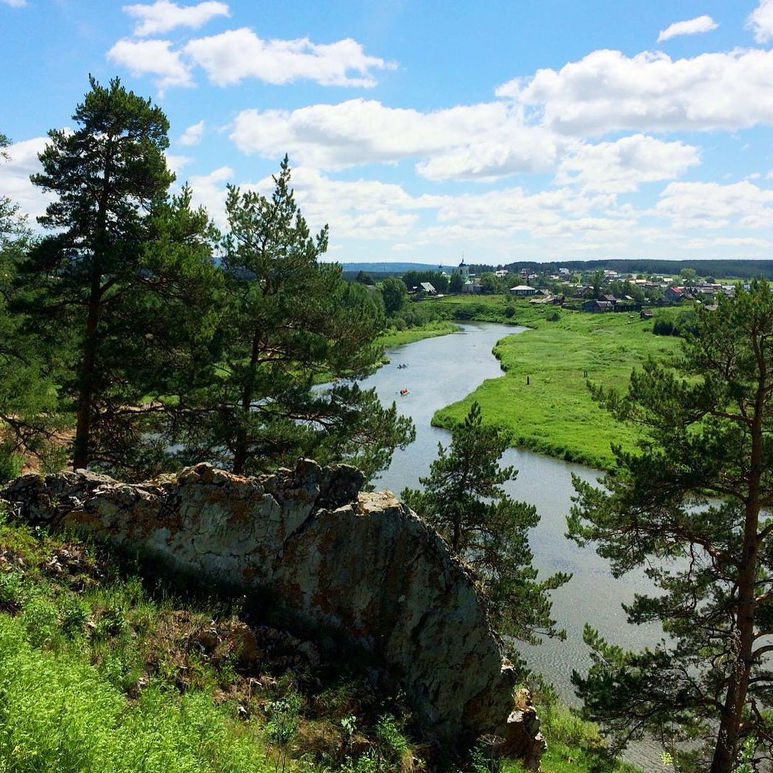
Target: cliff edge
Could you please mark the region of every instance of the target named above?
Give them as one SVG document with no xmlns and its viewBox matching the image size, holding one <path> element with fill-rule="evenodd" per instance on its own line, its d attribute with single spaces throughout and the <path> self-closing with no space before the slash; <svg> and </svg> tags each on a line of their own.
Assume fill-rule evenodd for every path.
<svg viewBox="0 0 773 773">
<path fill-rule="evenodd" d="M 355 468 L 344 465 L 322 468 L 311 460 L 301 459 L 294 470 L 280 469 L 274 474 L 245 479 L 203 464 L 184 470 L 174 479 L 131 485 L 85 471 L 21 476 L 1 490 L 0 494 L 18 518 L 94 536 L 162 560 L 173 571 L 192 573 L 208 580 L 274 594 L 276 601 L 306 624 L 337 630 L 381 658 L 401 679 L 416 716 L 429 736 L 448 746 L 484 735 L 498 736 L 504 751 L 519 758 L 536 771 L 545 746 L 534 710 L 525 702 L 514 705 L 515 672 L 502 655 L 501 644 L 490 626 L 483 601 L 470 574 L 441 538 L 389 492 L 362 492 L 363 475 Z"/>
</svg>

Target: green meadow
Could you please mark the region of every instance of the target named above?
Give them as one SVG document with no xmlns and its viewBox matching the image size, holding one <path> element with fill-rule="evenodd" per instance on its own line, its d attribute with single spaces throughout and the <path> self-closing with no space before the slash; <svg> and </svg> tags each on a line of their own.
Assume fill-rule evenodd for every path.
<svg viewBox="0 0 773 773">
<path fill-rule="evenodd" d="M 501 339 L 494 350 L 504 372 L 501 377 L 484 381 L 471 395 L 435 413 L 433 424 L 448 428 L 463 419 L 474 400 L 481 405 L 486 421 L 500 426 L 510 434 L 512 445 L 603 469 L 613 465 L 611 442 L 630 449 L 637 440 L 636 429 L 618 423 L 592 400 L 587 383 L 625 390 L 632 370 L 651 357 L 663 357 L 678 350 L 679 338 L 653 335 L 653 320 L 640 320 L 638 313 L 593 314 L 546 307 L 535 307 L 521 302 L 515 304 L 515 313 L 508 321 L 515 320 L 533 329 Z M 469 305 L 484 304 L 489 318 L 505 309 L 502 296 L 465 300 Z M 673 317 L 680 309 L 660 309 L 655 317 Z"/>
</svg>

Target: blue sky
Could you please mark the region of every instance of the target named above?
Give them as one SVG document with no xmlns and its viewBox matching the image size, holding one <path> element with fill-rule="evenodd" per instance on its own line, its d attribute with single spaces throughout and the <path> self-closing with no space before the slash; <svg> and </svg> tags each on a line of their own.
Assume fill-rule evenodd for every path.
<svg viewBox="0 0 773 773">
<path fill-rule="evenodd" d="M 267 3 L 238 1 L 115 3 L 86 0 L 0 0 L 0 130 L 11 138 L 10 160 L 0 167 L 0 193 L 13 197 L 32 218 L 43 210 L 46 200 L 28 182 L 49 129 L 71 126 L 71 114 L 88 87 L 88 73 L 105 82 L 113 77 L 162 106 L 171 121 L 169 163 L 222 227 L 224 190 L 227 182 L 267 192 L 282 155 L 290 154 L 297 199 L 313 229 L 330 223 L 329 260 L 350 261 L 486 262 L 613 257 L 712 258 L 773 258 L 773 0 L 692 1 L 518 0 L 423 0 Z"/>
</svg>

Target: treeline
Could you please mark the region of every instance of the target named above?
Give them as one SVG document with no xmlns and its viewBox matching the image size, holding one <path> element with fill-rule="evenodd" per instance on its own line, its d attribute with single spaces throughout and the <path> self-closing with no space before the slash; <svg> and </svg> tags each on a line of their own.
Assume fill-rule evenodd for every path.
<svg viewBox="0 0 773 773">
<path fill-rule="evenodd" d="M 716 259 L 680 260 L 652 259 L 599 259 L 595 260 L 555 260 L 543 262 L 527 261 L 515 261 L 503 267 L 516 272 L 525 268 L 537 273 L 542 272 L 555 273 L 561 267 L 576 271 L 592 271 L 596 269 L 607 269 L 630 274 L 675 276 L 686 269 L 693 271 L 699 276 L 721 278 L 751 279 L 756 278 L 773 279 L 773 260 Z M 493 270 L 494 266 L 484 265 L 477 265 L 470 268 L 476 271 L 484 271 Z"/>
<path fill-rule="evenodd" d="M 34 183 L 54 197 L 40 221 L 48 235 L 34 238 L 12 201 L 0 199 L 0 479 L 14 474 L 23 458 L 35 458 L 41 467 L 88 466 L 137 480 L 206 459 L 239 473 L 254 473 L 310 454 L 321 462 L 349 460 L 371 475 L 388 465 L 393 450 L 414 437 L 410 421 L 381 406 L 374 392 L 361 390 L 353 381 L 341 380 L 325 391 L 314 387 L 319 382 L 364 374 L 377 363 L 381 354 L 373 342 L 386 321 L 381 300 L 363 285 L 343 281 L 339 266 L 317 260 L 327 249 L 327 228 L 313 236 L 294 200 L 287 158 L 280 167 L 271 197 L 229 187 L 226 205 L 227 229 L 219 233 L 204 208 L 193 207 L 190 188 L 171 193 L 174 177 L 166 165 L 168 122 L 162 110 L 113 81 L 105 88 L 92 79 L 90 89 L 73 116 L 74 132 L 51 130 Z"/>
</svg>

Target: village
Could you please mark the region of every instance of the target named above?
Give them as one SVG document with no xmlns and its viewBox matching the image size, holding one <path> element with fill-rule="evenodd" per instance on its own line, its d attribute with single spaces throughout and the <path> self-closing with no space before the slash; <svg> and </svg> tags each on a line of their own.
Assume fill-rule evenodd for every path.
<svg viewBox="0 0 773 773">
<path fill-rule="evenodd" d="M 463 260 L 451 273 L 439 267 L 437 271 L 408 271 L 402 277 L 408 296 L 414 300 L 453 294 L 481 295 L 508 294 L 515 298 L 528 298 L 531 304 L 563 307 L 592 313 L 639 312 L 646 318 L 652 316 L 646 307 L 678 305 L 692 301 L 713 308 L 719 295 L 733 296 L 736 284 L 728 281 L 720 283 L 713 277 L 699 277 L 693 269 L 685 269 L 672 276 L 625 273 L 610 269 L 578 271 L 563 267 L 539 272 L 530 267 L 520 268 L 515 264 L 490 270 L 483 270 L 478 266 L 470 266 Z"/>
</svg>

